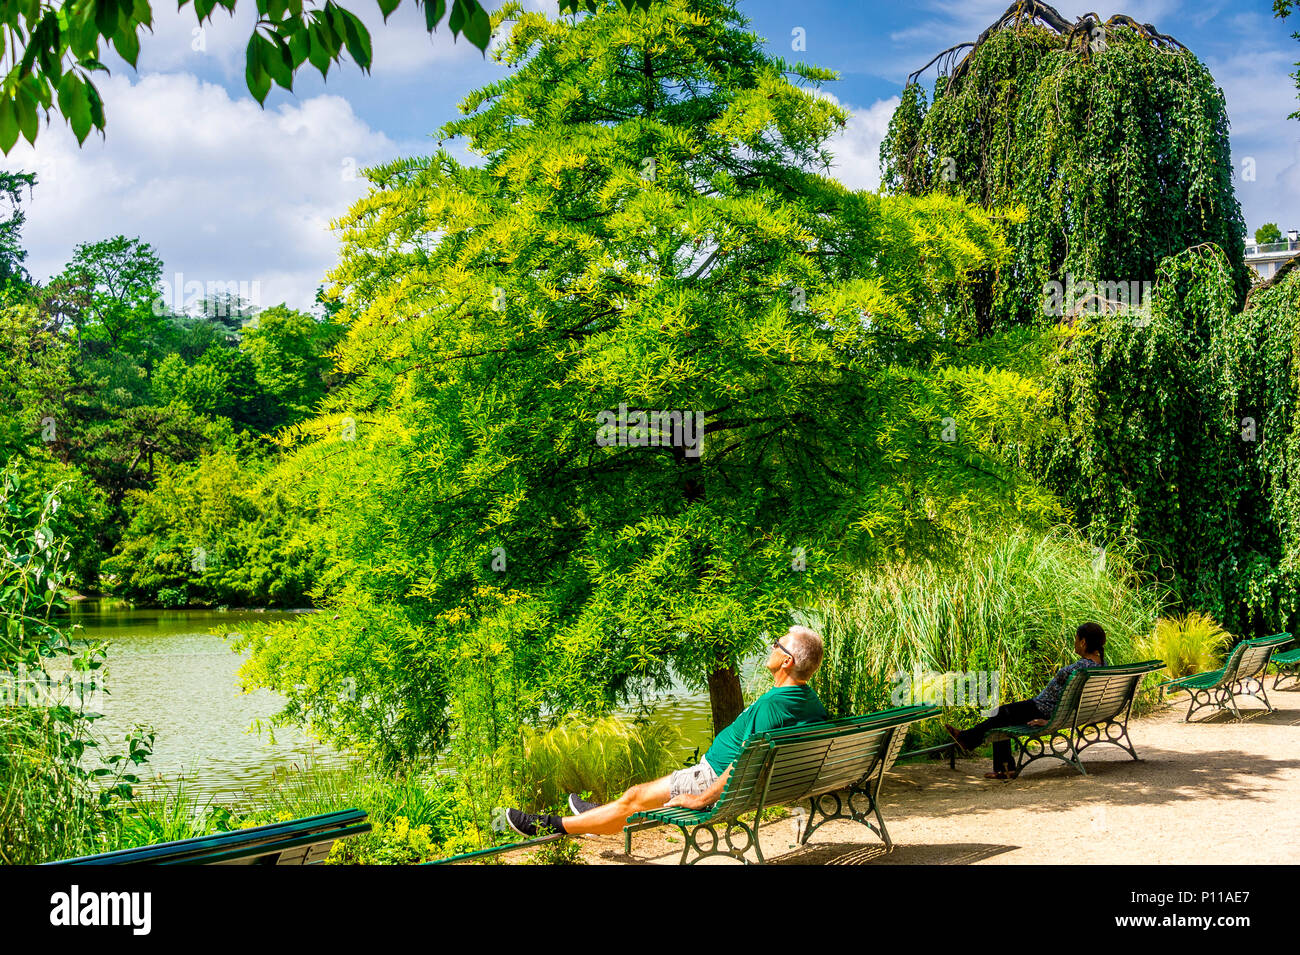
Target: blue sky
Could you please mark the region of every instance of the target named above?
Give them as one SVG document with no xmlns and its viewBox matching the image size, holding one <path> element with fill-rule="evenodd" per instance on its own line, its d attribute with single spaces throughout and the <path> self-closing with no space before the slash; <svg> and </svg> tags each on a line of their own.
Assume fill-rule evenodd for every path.
<svg viewBox="0 0 1300 955">
<path fill-rule="evenodd" d="M 138 70 L 111 60 L 112 76 L 100 81 L 108 118 L 106 141 L 94 134 L 80 149 L 61 119 L 42 131 L 34 150 L 22 141 L 3 162 L 5 168 L 35 170 L 41 181 L 29 205 L 25 239 L 31 272 L 42 280 L 62 269 L 77 243 L 126 233 L 152 243 L 166 263 L 168 281 L 245 282 L 263 308 L 283 301 L 305 308 L 337 257 L 338 239 L 329 226 L 366 188 L 354 171 L 367 165 L 431 150 L 430 134 L 456 113 L 463 95 L 505 72 L 465 42 L 453 43 L 445 28 L 430 39 L 409 0 L 384 25 L 372 0 L 346 2 L 372 29 L 375 66 L 368 77 L 347 61 L 325 81 L 312 69 L 303 69 L 292 94 L 275 88 L 261 110 L 243 86 L 243 51 L 252 27 L 253 7 L 247 0 L 233 19 L 220 10 L 205 31 L 197 34 L 192 6 L 175 12 L 168 0 L 155 9 L 155 31 L 143 39 Z M 878 146 L 906 75 L 948 46 L 973 39 L 1006 8 L 1009 0 L 870 2 L 839 0 L 741 0 L 740 7 L 774 54 L 835 69 L 842 78 L 826 89 L 853 113 L 851 124 L 834 143 L 837 176 L 856 188 L 875 188 L 879 183 Z M 1292 27 L 1271 17 L 1271 0 L 1126 0 L 1115 7 L 1065 0 L 1054 5 L 1069 18 L 1093 10 L 1105 17 L 1120 11 L 1178 38 L 1207 64 L 1226 94 L 1239 194 L 1249 231 L 1266 221 L 1300 229 L 1300 123 L 1285 117 L 1300 105 L 1290 76 L 1300 52 Z M 553 0 L 527 0 L 529 6 L 553 10 Z M 805 51 L 792 49 L 796 31 L 802 31 Z M 1253 165 L 1254 180 L 1242 176 Z"/>
</svg>

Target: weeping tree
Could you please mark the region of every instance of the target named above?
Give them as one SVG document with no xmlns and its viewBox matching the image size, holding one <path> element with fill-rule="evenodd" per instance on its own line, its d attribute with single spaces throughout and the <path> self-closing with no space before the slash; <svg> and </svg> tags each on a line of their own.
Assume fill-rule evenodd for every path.
<svg viewBox="0 0 1300 955">
<path fill-rule="evenodd" d="M 1034 426 L 1038 389 L 998 363 L 999 343 L 964 336 L 944 304 L 977 272 L 1006 257 L 998 221 L 955 196 L 888 197 L 852 192 L 827 177 L 827 142 L 847 116 L 811 89 L 833 74 L 769 57 L 729 0 L 666 0 L 637 12 L 610 1 L 596 15 L 560 23 L 510 4 L 500 13 L 507 78 L 470 96 L 442 136 L 464 138 L 483 164 L 466 166 L 444 151 L 370 170 L 373 188 L 344 221 L 342 257 L 330 291 L 349 330 L 337 356 L 349 384 L 332 395 L 322 416 L 284 436 L 297 444 L 282 477 L 317 505 L 330 563 L 320 600 L 331 611 L 250 637 L 250 678 L 287 694 L 293 712 L 334 734 L 403 755 L 436 746 L 453 719 L 458 747 L 469 733 L 464 722 L 505 708 L 488 730 L 493 743 L 510 718 L 600 710 L 676 675 L 711 694 L 715 728 L 726 726 L 743 706 L 740 663 L 788 625 L 791 614 L 868 560 L 941 547 L 977 519 L 1013 514 L 1028 521 L 1054 513 L 1054 501 L 996 455 L 998 444 Z"/>
<path fill-rule="evenodd" d="M 1239 580 L 1237 594 L 1243 631 L 1259 635 L 1294 629 L 1300 609 L 1300 447 L 1300 289 L 1300 255 L 1283 265 L 1270 280 L 1252 289 L 1245 307 L 1225 329 L 1218 351 L 1223 370 L 1221 386 L 1233 439 L 1230 443 L 1241 476 L 1240 513 L 1254 521 L 1249 540 L 1243 540 L 1231 564 Z"/>
<path fill-rule="evenodd" d="M 1262 501 L 1255 460 L 1258 412 L 1234 407 L 1233 394 L 1254 395 L 1256 380 L 1250 373 L 1252 345 L 1235 311 L 1235 291 L 1231 266 L 1220 249 L 1208 243 L 1163 260 L 1149 301 L 1137 309 L 1084 311 L 1054 331 L 1057 343 L 1046 366 L 1050 417 L 1062 426 L 1037 451 L 1032 469 L 1071 506 L 1076 520 L 1096 546 L 1118 541 L 1137 542 L 1136 558 L 1143 570 L 1168 584 L 1177 603 L 1211 614 L 1237 633 L 1253 625 L 1249 608 L 1262 555 L 1273 553 L 1276 536 Z"/>
<path fill-rule="evenodd" d="M 968 320 L 982 333 L 1006 323 L 1030 323 L 1045 316 L 1044 289 L 1051 281 L 1080 288 L 1101 283 L 1103 299 L 1121 283 L 1153 281 L 1162 258 L 1210 241 L 1227 254 L 1239 302 L 1250 282 L 1243 262 L 1245 226 L 1234 192 L 1224 97 L 1207 68 L 1177 40 L 1121 14 L 1103 21 L 1091 13 L 1071 22 L 1046 3 L 1019 0 L 976 39 L 941 52 L 909 78 L 880 150 L 884 188 L 912 196 L 935 192 L 964 197 L 985 207 L 1022 206 L 1027 215 L 1008 232 L 1013 255 L 999 273 L 988 273 L 967 309 Z M 929 102 L 920 79 L 932 66 L 939 72 Z"/>
</svg>

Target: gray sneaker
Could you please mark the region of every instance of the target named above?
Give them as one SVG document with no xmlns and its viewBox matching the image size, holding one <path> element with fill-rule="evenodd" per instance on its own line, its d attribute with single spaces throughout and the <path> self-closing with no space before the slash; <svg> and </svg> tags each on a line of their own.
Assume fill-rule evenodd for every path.
<svg viewBox="0 0 1300 955">
<path fill-rule="evenodd" d="M 577 815 L 598 807 L 602 804 L 592 802 L 588 802 L 580 798 L 578 794 L 570 792 L 567 796 L 567 803 L 571 813 Z"/>
</svg>

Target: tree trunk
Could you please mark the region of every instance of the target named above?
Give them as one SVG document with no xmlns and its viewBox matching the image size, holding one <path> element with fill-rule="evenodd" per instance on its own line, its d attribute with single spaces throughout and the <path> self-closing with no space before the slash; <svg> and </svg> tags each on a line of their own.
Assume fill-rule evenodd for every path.
<svg viewBox="0 0 1300 955">
<path fill-rule="evenodd" d="M 738 672 L 730 666 L 716 669 L 709 674 L 708 683 L 714 731 L 715 735 L 732 723 L 744 708 L 743 695 Z"/>
</svg>

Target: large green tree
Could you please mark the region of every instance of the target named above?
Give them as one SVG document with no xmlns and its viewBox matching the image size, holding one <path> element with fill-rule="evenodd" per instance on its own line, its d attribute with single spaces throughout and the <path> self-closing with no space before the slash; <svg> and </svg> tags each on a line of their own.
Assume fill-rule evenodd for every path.
<svg viewBox="0 0 1300 955">
<path fill-rule="evenodd" d="M 958 199 L 893 197 L 851 192 L 827 177 L 827 139 L 847 121 L 843 111 L 809 88 L 832 74 L 772 59 L 727 0 L 675 0 L 635 13 L 612 3 L 570 24 L 507 6 L 514 23 L 500 53 L 511 75 L 469 97 L 442 137 L 465 137 L 484 164 L 466 167 L 444 152 L 370 170 L 375 188 L 349 214 L 332 293 L 350 330 L 339 350 L 340 372 L 356 379 L 328 400 L 329 413 L 309 425 L 283 479 L 320 505 L 331 560 L 323 600 L 338 611 L 253 638 L 252 677 L 289 695 L 292 709 L 337 732 L 408 753 L 435 744 L 442 726 L 427 716 L 431 700 L 454 696 L 457 678 L 500 672 L 500 686 L 540 687 L 536 707 L 598 709 L 673 672 L 709 690 L 718 729 L 742 708 L 739 664 L 798 607 L 836 583 L 847 568 L 889 553 L 924 551 L 990 513 L 1048 514 L 1053 502 L 990 451 L 1033 423 L 1038 393 L 1024 377 L 987 368 L 999 345 L 973 341 L 950 321 L 946 294 L 1005 254 L 997 221 Z M 333 695 L 344 672 L 361 682 L 373 705 L 340 708 Z M 634 416 L 639 410 L 685 414 L 690 433 Z M 619 441 L 620 408 L 633 419 Z M 341 648 L 385 646 L 376 656 Z M 391 644 L 375 630 L 391 618 Z"/>
<path fill-rule="evenodd" d="M 75 328 L 79 343 L 86 340 L 104 342 L 114 350 L 137 343 L 155 329 L 162 316 L 155 307 L 163 266 L 161 259 L 150 244 L 139 239 L 119 235 L 105 240 L 78 244 L 65 270 L 53 280 L 57 293 L 48 297 L 48 309 Z"/>
<path fill-rule="evenodd" d="M 881 147 L 884 184 L 893 192 L 920 196 L 932 191 L 964 197 L 991 209 L 1016 203 L 1027 216 L 1010 228 L 1011 260 L 975 295 L 972 319 L 980 329 L 1060 318 L 1043 292 L 1049 283 L 1102 282 L 1109 290 L 1154 281 L 1161 259 L 1208 241 L 1217 244 L 1229 258 L 1239 299 L 1250 283 L 1244 263 L 1245 224 L 1234 191 L 1227 115 L 1222 92 L 1199 59 L 1175 39 L 1120 14 L 1101 22 L 1093 13 L 1070 22 L 1048 4 L 1019 0 L 975 40 L 946 50 L 910 78 Z M 936 62 L 941 71 L 929 103 L 919 77 Z"/>
</svg>

